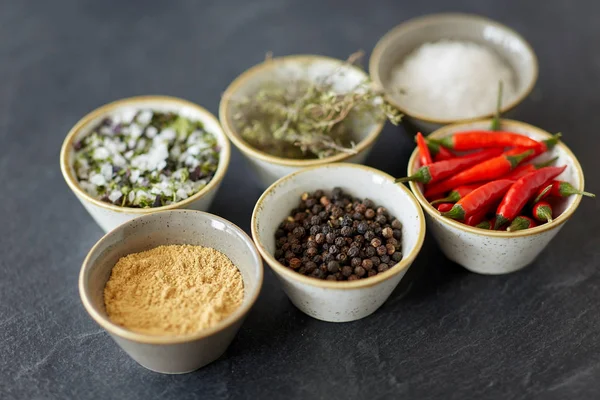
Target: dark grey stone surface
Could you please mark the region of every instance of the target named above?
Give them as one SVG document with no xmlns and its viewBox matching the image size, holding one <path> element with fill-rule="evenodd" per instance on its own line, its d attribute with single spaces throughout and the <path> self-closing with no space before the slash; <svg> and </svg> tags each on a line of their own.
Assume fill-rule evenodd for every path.
<svg viewBox="0 0 600 400">
<path fill-rule="evenodd" d="M 600 399 L 600 322 L 599 318 L 600 202 L 584 200 L 576 214 L 534 264 L 522 272 L 492 278 L 468 273 L 445 259 L 430 238 L 412 268 L 420 272 L 406 297 L 398 293 L 377 313 L 356 323 L 332 324 L 310 319 L 292 306 L 267 268 L 262 294 L 232 346 L 220 360 L 194 374 L 167 376 L 149 372 L 132 361 L 86 314 L 78 297 L 77 278 L 83 257 L 102 233 L 64 183 L 58 165 L 59 148 L 67 131 L 85 112 L 117 98 L 145 94 L 166 94 L 191 99 L 216 113 L 221 92 L 242 71 L 261 60 L 269 49 L 275 54 L 316 53 L 343 58 L 358 49 L 371 50 L 379 37 L 396 24 L 420 14 L 445 11 L 465 11 L 490 16 L 519 30 L 532 44 L 540 58 L 540 80 L 532 96 L 519 108 L 516 117 L 552 131 L 563 131 L 565 141 L 578 156 L 586 172 L 588 190 L 600 193 L 600 100 L 599 3 L 595 1 L 439 0 L 426 2 L 376 1 L 170 1 L 66 0 L 62 1 L 0 0 L 0 227 L 0 399 L 292 398 L 537 399 Z M 262 191 L 246 170 L 239 153 L 234 151 L 228 174 L 212 211 L 248 230 L 251 210 Z M 368 164 L 395 175 L 403 175 L 412 144 L 400 129 L 387 126 Z"/>
</svg>

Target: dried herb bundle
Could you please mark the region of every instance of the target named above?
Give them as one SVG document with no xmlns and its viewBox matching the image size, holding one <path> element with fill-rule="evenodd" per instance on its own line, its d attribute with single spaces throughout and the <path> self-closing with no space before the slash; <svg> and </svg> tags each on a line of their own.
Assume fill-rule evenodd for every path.
<svg viewBox="0 0 600 400">
<path fill-rule="evenodd" d="M 401 120 L 401 114 L 383 99 L 382 94 L 372 88 L 368 80 L 362 82 L 350 91 L 342 94 L 333 90 L 333 81 L 338 70 L 330 75 L 313 82 L 305 80 L 292 80 L 286 83 L 278 82 L 269 82 L 253 96 L 239 99 L 234 102 L 234 113 L 233 118 L 235 127 L 249 144 L 261 151 L 280 157 L 299 159 L 308 159 L 329 157 L 338 153 L 355 153 L 352 128 L 359 123 L 369 123 L 381 121 L 387 117 L 395 125 Z M 343 66 L 354 63 L 359 56 L 353 55 Z"/>
</svg>

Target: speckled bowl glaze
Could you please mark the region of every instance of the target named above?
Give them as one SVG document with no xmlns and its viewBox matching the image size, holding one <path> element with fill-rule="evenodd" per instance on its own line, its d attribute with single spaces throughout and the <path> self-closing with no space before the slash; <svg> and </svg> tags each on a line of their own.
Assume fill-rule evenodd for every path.
<svg viewBox="0 0 600 400">
<path fill-rule="evenodd" d="M 234 145 L 241 151 L 256 174 L 261 184 L 266 187 L 285 175 L 306 167 L 321 165 L 336 162 L 364 163 L 372 147 L 375 143 L 386 121 L 379 122 L 363 119 L 352 121 L 356 154 L 339 153 L 333 156 L 321 159 L 301 160 L 277 157 L 258 150 L 247 143 L 235 128 L 232 117 L 235 113 L 234 99 L 254 95 L 265 83 L 280 82 L 286 86 L 290 80 L 304 80 L 313 81 L 326 77 L 330 77 L 333 84 L 333 89 L 341 93 L 351 90 L 359 84 L 369 79 L 368 75 L 360 68 L 346 64 L 340 60 L 322 56 L 310 55 L 295 55 L 275 58 L 264 62 L 249 69 L 234 80 L 223 94 L 219 109 L 219 118 L 225 132 Z"/>
<path fill-rule="evenodd" d="M 466 122 L 468 119 L 441 119 L 433 115 L 424 115 L 411 108 L 410 97 L 400 95 L 392 90 L 391 79 L 391 70 L 410 53 L 424 43 L 448 39 L 476 42 L 489 47 L 503 58 L 513 71 L 516 79 L 516 95 L 513 100 L 502 105 L 501 112 L 505 115 L 524 100 L 533 89 L 538 75 L 538 65 L 536 55 L 527 41 L 520 35 L 510 28 L 497 22 L 480 16 L 455 13 L 445 13 L 424 16 L 410 20 L 395 27 L 380 39 L 372 53 L 369 64 L 369 71 L 375 84 L 387 91 L 387 100 L 406 115 L 404 121 L 423 133 L 428 133 L 447 124 Z M 479 115 L 475 119 L 491 117 L 491 113 L 487 115 Z"/>
<path fill-rule="evenodd" d="M 571 196 L 561 201 L 554 210 L 555 215 L 560 214 L 553 222 L 530 229 L 513 232 L 484 230 L 472 227 L 442 216 L 423 196 L 421 184 L 410 182 L 410 187 L 425 211 L 429 230 L 433 235 L 442 250 L 447 257 L 471 271 L 483 274 L 503 274 L 516 271 L 532 263 L 540 253 L 560 230 L 576 210 L 581 200 L 581 196 Z M 577 159 L 565 144 L 560 143 L 551 151 L 535 159 L 535 163 L 558 157 L 554 165 L 567 165 L 567 169 L 557 178 L 571 183 L 574 187 L 583 190 L 584 178 L 582 169 Z M 525 123 L 511 120 L 503 120 L 501 129 L 520 133 L 538 140 L 548 139 L 551 135 L 541 129 Z M 472 122 L 450 125 L 433 132 L 430 137 L 441 138 L 460 131 L 479 129 L 489 129 L 491 119 Z M 417 149 L 415 150 L 409 161 L 407 174 L 413 174 L 420 166 Z"/>
<path fill-rule="evenodd" d="M 307 168 L 291 174 L 277 181 L 265 191 L 258 201 L 253 213 L 251 226 L 253 238 L 260 252 L 282 284 L 284 290 L 294 305 L 311 317 L 330 322 L 346 322 L 361 319 L 375 312 L 386 300 L 401 280 L 421 249 L 425 234 L 425 225 L 423 213 L 420 206 L 406 187 L 394 184 L 394 178 L 373 168 L 348 163 L 337 163 L 323 166 Z M 386 207 L 390 213 L 401 221 L 403 237 L 402 250 L 404 257 L 400 262 L 385 272 L 369 278 L 354 281 L 334 282 L 304 276 L 280 264 L 273 256 L 275 249 L 275 232 L 279 225 L 297 205 L 302 194 L 320 189 L 330 190 L 337 186 L 350 194 L 360 198 L 371 198 L 377 205 Z"/>
<path fill-rule="evenodd" d="M 246 315 L 258 297 L 263 281 L 263 267 L 261 257 L 249 236 L 231 222 L 217 216 L 199 211 L 185 210 L 173 210 L 148 214 L 131 220 L 117 227 L 98 241 L 84 260 L 79 277 L 79 291 L 83 305 L 93 319 L 110 334 L 120 347 L 142 366 L 159 373 L 176 374 L 190 372 L 202 367 L 218 358 L 224 353 L 239 329 Z M 213 327 L 190 335 L 174 336 L 157 336 L 133 332 L 111 322 L 105 311 L 103 290 L 115 264 L 122 256 L 148 250 L 161 245 L 174 244 L 200 245 L 213 248 L 225 254 L 239 268 L 244 284 L 244 301 L 236 311 Z"/>
<path fill-rule="evenodd" d="M 141 96 L 119 100 L 102 106 L 83 117 L 69 132 L 63 143 L 60 156 L 60 165 L 63 176 L 68 185 L 86 209 L 106 233 L 126 221 L 139 216 L 155 212 L 182 208 L 203 211 L 208 210 L 215 196 L 226 173 L 230 159 L 230 144 L 219 123 L 215 116 L 203 108 L 191 102 L 177 98 L 165 96 Z M 206 130 L 214 135 L 221 149 L 218 167 L 212 180 L 201 190 L 188 198 L 177 203 L 160 207 L 143 208 L 120 207 L 99 200 L 89 195 L 80 187 L 73 168 L 74 156 L 73 143 L 88 134 L 103 119 L 114 113 L 129 109 L 139 109 L 146 108 L 158 111 L 167 112 L 174 112 L 185 117 L 191 118 L 202 122 Z"/>
</svg>

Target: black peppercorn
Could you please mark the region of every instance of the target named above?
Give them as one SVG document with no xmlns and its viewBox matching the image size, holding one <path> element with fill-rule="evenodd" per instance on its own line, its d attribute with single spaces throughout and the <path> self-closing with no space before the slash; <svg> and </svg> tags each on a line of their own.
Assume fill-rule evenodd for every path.
<svg viewBox="0 0 600 400">
<path fill-rule="evenodd" d="M 360 278 L 356 275 L 353 274 L 351 275 L 346 279 L 349 281 L 357 280 Z"/>
<path fill-rule="evenodd" d="M 293 269 L 297 269 L 302 265 L 302 261 L 298 258 L 293 258 L 289 260 L 289 266 Z"/>
<path fill-rule="evenodd" d="M 364 234 L 368 231 L 369 227 L 367 223 L 363 221 L 364 222 L 359 223 L 357 230 L 360 234 Z"/>
<path fill-rule="evenodd" d="M 387 254 L 387 250 L 385 246 L 382 245 L 378 247 L 377 248 L 376 250 L 378 255 L 381 256 Z"/>
<path fill-rule="evenodd" d="M 342 264 L 345 264 L 348 258 L 348 256 L 347 255 L 343 253 L 340 253 L 336 255 L 336 260 Z"/>
<path fill-rule="evenodd" d="M 353 268 L 358 266 L 361 265 L 362 261 L 363 260 L 359 257 L 353 257 L 351 260 L 350 264 Z"/>
<path fill-rule="evenodd" d="M 368 230 L 364 235 L 365 240 L 369 242 L 375 238 L 375 234 L 372 230 Z"/>
<path fill-rule="evenodd" d="M 382 263 L 389 263 L 390 261 L 390 256 L 386 254 L 384 255 L 383 255 L 379 257 Z"/>
<path fill-rule="evenodd" d="M 368 277 L 375 276 L 377 273 L 377 271 L 373 270 L 370 271 L 369 270 L 367 275 Z"/>
<path fill-rule="evenodd" d="M 382 245 L 382 241 L 378 238 L 373 238 L 370 242 L 371 246 L 375 247 L 376 248 Z"/>
<path fill-rule="evenodd" d="M 331 254 L 327 254 L 323 257 L 323 261 L 326 263 L 330 262 L 335 260 L 335 255 Z"/>
<path fill-rule="evenodd" d="M 312 261 L 309 261 L 304 264 L 305 269 L 306 268 L 306 273 L 310 273 L 313 271 L 317 268 L 317 264 L 316 263 Z"/>
<path fill-rule="evenodd" d="M 321 244 L 325 242 L 325 235 L 323 233 L 319 233 L 315 235 L 315 240 L 317 244 Z"/>
<path fill-rule="evenodd" d="M 388 255 L 393 255 L 395 252 L 395 246 L 394 246 L 390 244 L 386 244 L 385 246 Z"/>
<path fill-rule="evenodd" d="M 364 219 L 364 215 L 360 213 L 356 212 L 352 215 L 352 218 L 356 221 L 362 221 Z"/>
<path fill-rule="evenodd" d="M 387 271 L 389 268 L 388 264 L 384 263 L 382 263 L 378 266 L 377 271 L 381 273 Z"/>
<path fill-rule="evenodd" d="M 275 249 L 274 256 L 277 260 L 278 259 L 283 257 L 284 253 L 282 249 L 277 249 L 276 251 Z"/>
<path fill-rule="evenodd" d="M 396 251 L 398 252 L 393 253 L 391 257 L 395 262 L 400 262 L 402 260 L 403 256 L 402 252 Z"/>
<path fill-rule="evenodd" d="M 344 215 L 342 219 L 341 224 L 344 227 L 351 227 L 353 223 L 353 219 L 348 215 Z"/>
<path fill-rule="evenodd" d="M 310 227 L 310 231 L 309 232 L 311 236 L 314 236 L 318 234 L 321 230 L 320 226 L 316 225 L 314 225 Z"/>
<path fill-rule="evenodd" d="M 284 243 L 281 247 L 281 248 L 284 252 L 289 250 L 291 246 L 292 245 L 288 243 Z"/>
<path fill-rule="evenodd" d="M 365 212 L 365 218 L 369 219 L 373 219 L 374 218 L 376 214 L 374 210 L 372 208 L 368 208 Z"/>
<path fill-rule="evenodd" d="M 298 238 L 302 238 L 305 234 L 305 230 L 303 227 L 299 226 L 295 228 L 294 227 L 293 234 Z"/>
<path fill-rule="evenodd" d="M 363 235 L 356 235 L 354 238 L 354 240 L 355 242 L 360 244 L 364 243 L 365 239 Z"/>
<path fill-rule="evenodd" d="M 339 251 L 338 247 L 335 245 L 331 245 L 328 250 L 329 253 L 334 255 L 338 253 Z"/>
<path fill-rule="evenodd" d="M 326 280 L 332 281 L 336 281 L 337 279 L 335 275 L 333 274 L 331 274 L 326 276 Z"/>
<path fill-rule="evenodd" d="M 306 251 L 306 255 L 309 257 L 313 257 L 318 254 L 318 249 L 315 247 L 309 247 Z"/>
<path fill-rule="evenodd" d="M 355 212 L 362 215 L 363 214 L 364 214 L 367 208 L 367 206 L 363 204 L 359 203 L 354 206 L 354 208 Z"/>
<path fill-rule="evenodd" d="M 311 276 L 316 277 L 314 278 L 323 279 L 325 275 L 325 274 L 321 269 L 317 268 L 311 274 Z"/>
<path fill-rule="evenodd" d="M 297 244 L 295 244 L 291 246 L 291 250 L 296 254 L 301 254 L 303 250 L 301 245 Z"/>
<path fill-rule="evenodd" d="M 382 234 L 384 238 L 389 239 L 393 238 L 393 229 L 389 227 L 387 227 L 382 230 Z"/>
<path fill-rule="evenodd" d="M 325 224 L 321 226 L 321 232 L 325 235 L 326 235 L 332 231 L 331 227 L 327 224 Z"/>
<path fill-rule="evenodd" d="M 373 267 L 374 266 L 372 261 L 370 260 L 372 259 L 363 259 L 361 265 L 367 271 L 372 269 Z"/>
<path fill-rule="evenodd" d="M 339 271 L 340 266 L 338 262 L 336 261 L 331 261 L 327 263 L 327 268 L 330 273 L 335 273 Z"/>
<path fill-rule="evenodd" d="M 342 198 L 343 192 L 341 188 L 339 187 L 335 187 L 332 189 L 331 196 L 335 201 L 341 198 Z"/>
<path fill-rule="evenodd" d="M 278 239 L 284 236 L 285 235 L 285 231 L 282 229 L 277 229 L 275 235 L 276 239 Z"/>
<path fill-rule="evenodd" d="M 313 193 L 313 196 L 317 199 L 321 198 L 325 194 L 323 190 L 319 189 L 317 190 Z"/>
<path fill-rule="evenodd" d="M 315 257 L 314 255 L 312 262 L 313 260 L 313 262 L 318 264 L 322 262 L 323 260 L 321 255 L 316 255 Z"/>
<path fill-rule="evenodd" d="M 345 245 L 346 243 L 344 238 L 340 236 L 341 237 L 336 237 L 335 241 L 334 239 L 334 244 L 339 247 L 341 247 Z"/>
<path fill-rule="evenodd" d="M 378 215 L 386 215 L 387 217 L 387 209 L 384 207 L 378 207 L 376 211 Z"/>
<path fill-rule="evenodd" d="M 363 267 L 359 266 L 354 269 L 354 274 L 359 275 L 357 276 L 362 277 L 366 275 L 366 271 Z"/>
<path fill-rule="evenodd" d="M 395 229 L 401 229 L 402 227 L 402 223 L 397 219 L 393 219 L 391 225 L 392 228 Z"/>
<path fill-rule="evenodd" d="M 399 229 L 394 229 L 393 232 L 393 237 L 398 240 L 400 241 L 402 238 L 402 231 Z"/>
<path fill-rule="evenodd" d="M 390 244 L 397 248 L 401 246 L 400 245 L 399 241 L 392 237 L 393 238 L 387 239 L 386 244 Z"/>
<path fill-rule="evenodd" d="M 336 238 L 336 235 L 332 232 L 331 232 L 326 235 L 326 239 L 327 243 L 332 244 L 333 244 Z"/>
<path fill-rule="evenodd" d="M 369 245 L 365 250 L 365 255 L 370 258 L 371 257 L 375 256 L 377 253 L 377 249 Z"/>
<path fill-rule="evenodd" d="M 374 267 L 378 267 L 381 262 L 381 261 L 380 257 L 374 256 L 373 258 L 372 256 L 370 260 L 372 261 Z"/>
<path fill-rule="evenodd" d="M 314 215 L 318 215 L 322 210 L 323 212 L 323 206 L 319 204 L 317 204 L 313 206 L 311 210 Z"/>
<path fill-rule="evenodd" d="M 381 225 L 386 224 L 387 220 L 387 218 L 383 215 L 377 215 L 375 219 L 375 221 Z"/>
<path fill-rule="evenodd" d="M 353 272 L 353 268 L 349 266 L 344 266 L 341 271 L 342 275 L 345 277 L 349 277 L 352 273 Z"/>
<path fill-rule="evenodd" d="M 289 260 L 295 257 L 295 254 L 291 251 L 289 250 L 285 252 L 284 258 L 287 260 Z"/>
<path fill-rule="evenodd" d="M 354 230 L 352 227 L 348 226 L 344 226 L 341 230 L 341 234 L 346 237 L 347 237 L 351 236 L 354 232 Z"/>
<path fill-rule="evenodd" d="M 362 204 L 367 208 L 374 208 L 375 206 L 374 202 L 371 200 L 367 198 L 363 200 Z"/>
<path fill-rule="evenodd" d="M 351 246 L 348 251 L 347 254 L 349 257 L 357 257 L 360 251 L 360 249 L 359 248 L 355 246 Z"/>
<path fill-rule="evenodd" d="M 306 266 L 302 266 L 296 271 L 301 274 L 306 275 L 307 271 L 307 270 Z"/>
</svg>

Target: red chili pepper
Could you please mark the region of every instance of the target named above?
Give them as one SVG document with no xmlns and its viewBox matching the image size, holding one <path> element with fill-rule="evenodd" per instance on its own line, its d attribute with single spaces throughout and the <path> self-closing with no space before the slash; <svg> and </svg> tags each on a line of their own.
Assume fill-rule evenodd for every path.
<svg viewBox="0 0 600 400">
<path fill-rule="evenodd" d="M 485 218 L 486 215 L 488 211 L 487 209 L 484 210 L 470 216 L 465 219 L 465 224 L 466 224 L 470 226 L 475 226 L 482 222 Z"/>
<path fill-rule="evenodd" d="M 431 164 L 420 168 L 411 176 L 396 179 L 396 183 L 401 182 L 415 181 L 426 184 L 433 182 L 439 181 L 464 169 L 471 167 L 484 161 L 492 158 L 502 153 L 502 149 L 489 149 L 466 155 L 465 156 L 437 162 Z"/>
<path fill-rule="evenodd" d="M 530 164 L 520 165 L 506 175 L 501 178 L 504 179 L 512 179 L 516 180 L 527 174 L 536 170 L 544 167 L 549 166 L 555 162 L 559 158 L 555 157 L 545 162 L 537 164 Z"/>
<path fill-rule="evenodd" d="M 455 205 L 452 203 L 442 203 L 437 206 L 437 210 L 440 212 L 446 212 L 450 210 Z"/>
<path fill-rule="evenodd" d="M 504 196 L 507 190 L 513 185 L 513 181 L 509 180 L 497 180 L 488 183 L 475 190 L 456 203 L 450 211 L 440 214 L 443 216 L 455 219 L 462 220 L 470 216 L 487 209 Z"/>
<path fill-rule="evenodd" d="M 438 140 L 430 139 L 449 149 L 461 151 L 495 147 L 519 147 L 535 149 L 541 147 L 545 151 L 539 142 L 524 135 L 512 132 L 500 131 L 475 130 L 456 133 Z"/>
<path fill-rule="evenodd" d="M 515 218 L 507 229 L 507 231 L 513 232 L 515 231 L 527 229 L 537 226 L 537 224 L 531 218 L 524 216 L 519 216 Z"/>
<path fill-rule="evenodd" d="M 421 164 L 423 166 L 425 166 L 433 163 L 432 158 L 429 149 L 421 132 L 417 132 L 416 138 Z"/>
<path fill-rule="evenodd" d="M 532 214 L 535 219 L 541 222 L 552 222 L 553 216 L 552 218 L 553 213 L 551 205 L 545 201 L 540 201 L 535 204 L 532 209 Z"/>
<path fill-rule="evenodd" d="M 447 197 L 446 197 L 432 201 L 430 205 L 435 205 L 441 203 L 455 203 L 465 196 L 473 191 L 483 185 L 483 183 L 477 183 L 473 184 L 460 186 L 450 192 Z"/>
<path fill-rule="evenodd" d="M 542 187 L 550 180 L 557 176 L 565 170 L 567 165 L 560 167 L 545 167 L 531 173 L 517 180 L 510 188 L 502 200 L 496 211 L 496 220 L 494 230 L 515 218 L 524 206 L 535 194 Z"/>
<path fill-rule="evenodd" d="M 506 174 L 513 169 L 517 167 L 521 161 L 533 152 L 531 149 L 517 155 L 508 155 L 504 154 L 488 160 L 463 171 L 446 180 L 431 186 L 425 191 L 425 197 L 432 197 L 445 192 L 454 188 L 460 186 L 476 182 L 489 181 L 499 178 Z"/>
<path fill-rule="evenodd" d="M 544 186 L 539 190 L 535 199 L 535 203 L 539 201 L 550 196 L 562 198 L 567 197 L 571 195 L 581 195 L 589 197 L 596 197 L 595 194 L 583 191 L 580 191 L 575 188 L 569 183 L 565 181 L 554 180 L 547 185 L 552 187 L 544 193 L 544 190 L 548 187 Z"/>
<path fill-rule="evenodd" d="M 429 140 L 425 139 L 426 142 L 431 155 L 432 155 L 435 162 L 440 161 L 451 159 L 457 156 L 444 147 L 440 145 Z"/>
<path fill-rule="evenodd" d="M 494 219 L 490 220 L 482 221 L 474 227 L 486 230 L 491 230 L 494 224 Z"/>
</svg>

